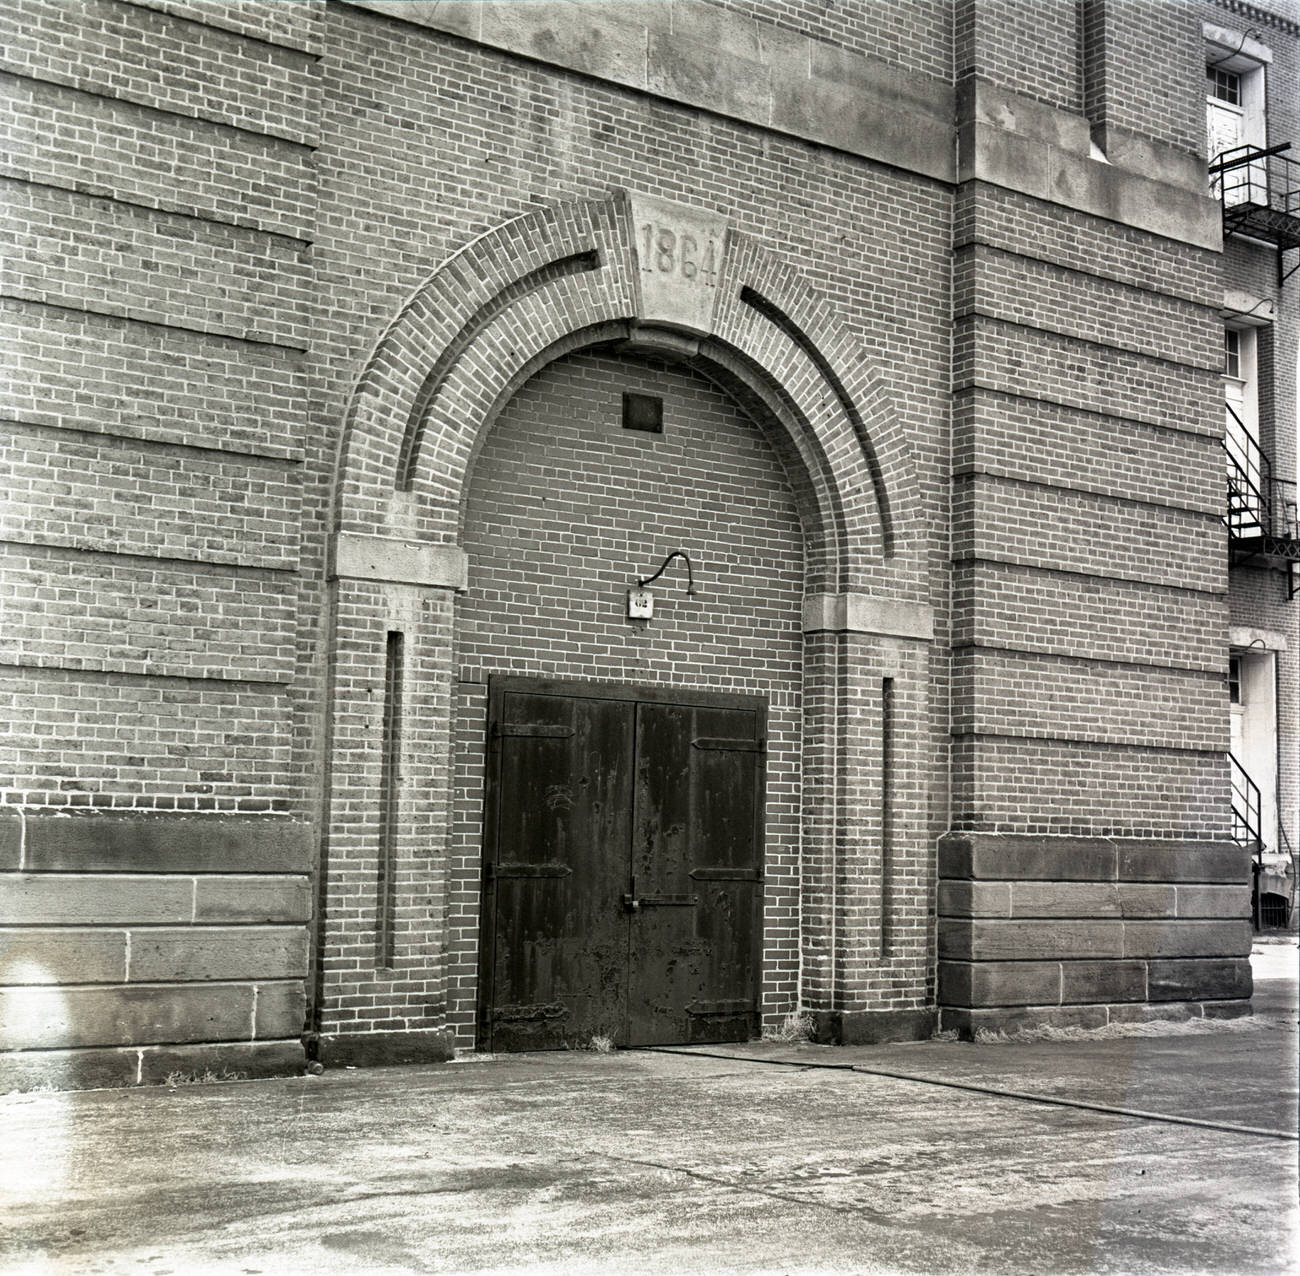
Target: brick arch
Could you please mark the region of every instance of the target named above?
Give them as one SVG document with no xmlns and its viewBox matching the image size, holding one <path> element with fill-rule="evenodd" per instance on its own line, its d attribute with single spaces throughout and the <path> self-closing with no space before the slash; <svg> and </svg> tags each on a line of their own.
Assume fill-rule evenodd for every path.
<svg viewBox="0 0 1300 1276">
<path fill-rule="evenodd" d="M 889 394 L 842 320 L 793 266 L 749 236 L 725 229 L 725 257 L 699 310 L 664 301 L 640 276 L 633 235 L 648 197 L 624 195 L 533 210 L 467 244 L 413 293 L 375 347 L 351 399 L 336 474 L 330 620 L 332 631 L 327 788 L 319 923 L 323 951 L 384 951 L 373 968 L 318 967 L 317 1018 L 326 1035 L 355 1020 L 358 993 L 417 1033 L 473 1024 L 473 952 L 459 940 L 455 956 L 436 956 L 434 935 L 472 933 L 479 870 L 452 852 L 457 803 L 469 801 L 473 768 L 454 771 L 453 725 L 474 678 L 457 679 L 457 591 L 467 584 L 459 526 L 474 459 L 498 412 L 531 375 L 563 355 L 590 347 L 626 348 L 684 362 L 723 388 L 769 438 L 787 470 L 805 536 L 799 863 L 770 884 L 786 911 L 783 970 L 800 969 L 802 1004 L 819 1011 L 855 1010 L 847 960 L 884 959 L 884 902 L 918 935 L 928 926 L 928 898 L 916 890 L 915 869 L 929 855 L 921 804 L 886 811 L 877 797 L 887 720 L 905 722 L 888 753 L 900 794 L 923 773 L 930 632 L 918 483 Z M 685 226 L 709 216 L 658 203 Z"/>
<path fill-rule="evenodd" d="M 831 305 L 805 282 L 795 268 L 745 234 L 731 231 L 710 327 L 669 333 L 643 321 L 629 198 L 617 193 L 608 199 L 537 208 L 478 237 L 449 259 L 403 306 L 368 360 L 350 403 L 335 487 L 336 530 L 451 545 L 457 541 L 460 504 L 479 437 L 516 388 L 548 361 L 584 346 L 627 341 L 686 359 L 724 386 L 767 426 L 791 470 L 811 544 L 825 565 L 820 588 L 898 590 L 901 568 L 920 567 L 918 487 L 910 452 L 882 383 Z"/>
</svg>

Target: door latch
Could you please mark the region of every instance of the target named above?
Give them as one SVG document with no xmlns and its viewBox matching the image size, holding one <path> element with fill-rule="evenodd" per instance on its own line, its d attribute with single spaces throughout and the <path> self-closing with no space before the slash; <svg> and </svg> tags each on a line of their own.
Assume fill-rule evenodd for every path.
<svg viewBox="0 0 1300 1276">
<path fill-rule="evenodd" d="M 625 910 L 630 913 L 635 913 L 639 911 L 641 904 L 639 899 L 632 893 L 624 893 L 622 896 L 622 903 Z"/>
</svg>

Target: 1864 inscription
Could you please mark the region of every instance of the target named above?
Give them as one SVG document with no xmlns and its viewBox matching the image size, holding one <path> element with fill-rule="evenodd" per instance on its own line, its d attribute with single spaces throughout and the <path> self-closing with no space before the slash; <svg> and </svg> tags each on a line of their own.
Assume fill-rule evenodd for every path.
<svg viewBox="0 0 1300 1276">
<path fill-rule="evenodd" d="M 713 310 L 725 258 L 728 222 L 716 213 L 635 193 L 629 193 L 640 289 L 640 316 L 641 320 L 694 331 L 711 331 Z"/>
<path fill-rule="evenodd" d="M 680 274 L 685 280 L 699 280 L 709 287 L 716 287 L 718 248 L 711 237 L 702 246 L 694 234 L 688 231 L 680 231 L 662 223 L 646 222 L 639 228 L 642 241 L 640 256 L 642 272 L 655 271 L 664 274 Z"/>
</svg>

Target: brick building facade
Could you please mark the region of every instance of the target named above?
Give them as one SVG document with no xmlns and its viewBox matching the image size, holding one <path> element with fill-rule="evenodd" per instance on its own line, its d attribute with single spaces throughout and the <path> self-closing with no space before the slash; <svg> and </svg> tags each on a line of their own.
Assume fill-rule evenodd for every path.
<svg viewBox="0 0 1300 1276">
<path fill-rule="evenodd" d="M 144 1083 L 201 1065 L 254 1075 L 324 1061 L 438 1058 L 454 1047 L 735 1038 L 805 1011 L 824 1041 L 1249 1011 L 1253 857 L 1268 908 L 1290 898 L 1297 833 L 1298 601 L 1293 580 L 1297 316 L 1295 208 L 1262 227 L 1240 219 L 1299 167 L 1263 151 L 1299 138 L 1300 9 L 1293 0 L 876 0 L 672 0 L 600 4 L 395 0 L 21 0 L 2 19 L 12 138 L 3 180 L 15 259 L 5 282 L 7 499 L 0 545 L 8 735 L 0 761 L 0 1043 L 9 1084 Z M 630 617 L 631 592 L 660 569 L 649 619 Z M 1248 159 L 1207 172 L 1234 145 Z"/>
</svg>

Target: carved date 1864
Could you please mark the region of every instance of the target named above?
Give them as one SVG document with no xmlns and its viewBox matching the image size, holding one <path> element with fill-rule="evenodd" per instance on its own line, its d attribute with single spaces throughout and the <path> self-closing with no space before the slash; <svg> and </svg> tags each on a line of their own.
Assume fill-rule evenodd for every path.
<svg viewBox="0 0 1300 1276">
<path fill-rule="evenodd" d="M 702 243 L 695 235 L 685 231 L 679 232 L 659 222 L 646 222 L 639 227 L 641 268 L 643 272 L 678 276 L 684 279 L 710 287 L 716 287 L 717 263 L 717 248 L 711 236 Z"/>
</svg>

